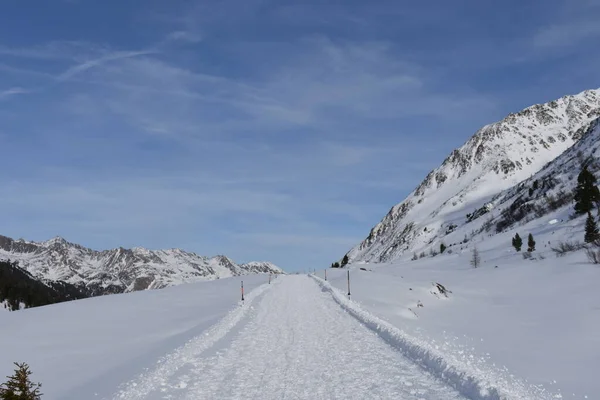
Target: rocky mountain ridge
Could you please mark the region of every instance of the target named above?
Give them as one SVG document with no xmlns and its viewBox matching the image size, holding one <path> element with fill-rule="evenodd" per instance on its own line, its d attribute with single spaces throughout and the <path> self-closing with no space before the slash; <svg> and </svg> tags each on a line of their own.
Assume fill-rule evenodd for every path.
<svg viewBox="0 0 600 400">
<path fill-rule="evenodd" d="M 80 287 L 93 295 L 117 293 L 148 289 L 156 289 L 188 282 L 216 279 L 253 273 L 283 273 L 280 268 L 268 262 L 254 262 L 239 264 L 225 256 L 205 257 L 179 249 L 159 250 L 151 250 L 139 247 L 131 249 L 120 248 L 101 251 L 93 250 L 58 237 L 44 242 L 34 242 L 21 239 L 16 240 L 0 235 L 0 259 L 18 262 L 19 266 L 37 278 L 46 281 L 62 281 Z"/>
<path fill-rule="evenodd" d="M 483 127 L 461 147 L 453 151 L 438 168 L 430 172 L 420 185 L 402 202 L 392 208 L 382 221 L 373 228 L 367 238 L 347 253 L 351 262 L 377 262 L 390 261 L 408 253 L 419 251 L 431 245 L 433 241 L 454 230 L 459 222 L 473 217 L 465 217 L 466 210 L 485 214 L 493 205 L 490 201 L 502 191 L 513 187 L 536 173 L 580 140 L 594 125 L 600 116 L 600 89 L 585 91 L 576 95 L 569 95 L 548 103 L 531 106 L 517 113 L 510 114 L 501 121 Z"/>
</svg>

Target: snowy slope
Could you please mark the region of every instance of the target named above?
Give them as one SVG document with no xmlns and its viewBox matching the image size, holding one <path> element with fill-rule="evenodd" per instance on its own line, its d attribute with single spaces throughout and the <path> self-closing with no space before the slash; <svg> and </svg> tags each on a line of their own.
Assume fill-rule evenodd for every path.
<svg viewBox="0 0 600 400">
<path fill-rule="evenodd" d="M 536 174 L 514 186 L 486 199 L 482 207 L 461 210 L 446 217 L 441 230 L 429 236 L 429 240 L 420 248 L 428 254 L 439 249 L 442 242 L 452 251 L 458 247 L 465 246 L 470 241 L 478 241 L 483 240 L 512 228 L 516 228 L 539 218 L 541 224 L 548 222 L 548 216 L 559 211 L 560 218 L 554 220 L 561 223 L 573 217 L 573 192 L 577 184 L 577 176 L 585 163 L 589 171 L 600 177 L 600 117 L 591 123 L 587 129 L 582 131 L 582 137 L 577 143 L 546 165 Z M 584 218 L 580 217 L 574 221 L 583 230 Z M 576 240 L 583 241 L 583 235 Z M 452 225 L 452 230 L 447 229 Z"/>
<path fill-rule="evenodd" d="M 483 127 L 464 145 L 452 153 L 439 168 L 432 171 L 407 199 L 392 208 L 386 217 L 372 229 L 368 237 L 348 253 L 350 261 L 381 262 L 395 259 L 408 252 L 419 251 L 429 246 L 444 234 L 455 229 L 455 219 L 465 220 L 467 214 L 489 207 L 487 203 L 503 190 L 511 188 L 536 173 L 544 166 L 580 140 L 600 115 L 600 90 L 589 90 L 574 96 L 566 96 L 550 103 L 532 106 L 499 122 Z"/>
<path fill-rule="evenodd" d="M 283 276 L 268 284 L 266 275 L 245 276 L 246 302 L 238 303 L 240 278 L 231 278 L 152 291 L 106 296 L 0 315 L 0 371 L 4 375 L 10 372 L 9 360 L 26 360 L 34 371 L 33 379 L 44 384 L 45 400 L 115 399 L 125 400 L 180 399 L 345 399 L 386 399 L 399 398 L 409 400 L 543 400 L 554 398 L 549 390 L 533 386 L 493 365 L 454 359 L 451 353 L 435 352 L 419 337 L 409 335 L 335 292 L 326 284 L 306 276 Z M 463 357 L 468 360 L 472 353 L 465 351 Z M 37 324 L 46 329 L 34 329 Z"/>
<path fill-rule="evenodd" d="M 94 294 L 118 293 L 138 290 L 162 288 L 183 283 L 215 279 L 254 273 L 282 273 L 281 269 L 268 262 L 253 262 L 246 264 L 237 264 L 225 256 L 205 257 L 178 249 L 162 250 L 150 250 L 143 248 L 126 249 L 122 248 L 102 251 L 97 251 L 69 242 L 59 237 L 39 243 L 0 236 L 0 259 L 8 259 L 12 261 L 18 261 L 20 266 L 39 279 L 55 281 L 62 281 L 85 287 Z"/>
<path fill-rule="evenodd" d="M 12 372 L 13 362 L 28 362 L 33 372 L 33 379 L 43 383 L 43 400 L 83 400 L 101 398 L 96 393 L 105 394 L 115 391 L 120 383 L 133 378 L 156 363 L 158 359 L 196 337 L 204 335 L 209 328 L 239 308 L 240 282 L 243 279 L 250 303 L 253 289 L 268 287 L 268 275 L 258 274 L 176 286 L 156 291 L 148 291 L 104 296 L 11 312 L 0 312 L 0 376 L 4 377 Z"/>
<path fill-rule="evenodd" d="M 562 399 L 600 399 L 600 381 L 596 378 L 600 356 L 600 299 L 597 288 L 600 277 L 600 267 L 589 262 L 583 250 L 557 257 L 551 248 L 565 241 L 583 241 L 585 217 L 569 219 L 573 206 L 569 204 L 548 214 L 494 235 L 478 235 L 466 243 L 451 247 L 452 252 L 416 260 L 398 260 L 388 263 L 350 265 L 352 299 L 368 310 L 413 336 L 419 337 L 429 348 L 436 349 L 445 357 L 481 370 L 494 365 L 535 385 L 542 385 L 553 392 L 562 393 Z M 525 238 L 531 232 L 537 243 L 531 259 L 526 259 L 512 248 L 511 239 L 516 232 Z M 346 270 L 329 269 L 328 281 L 346 294 Z M 476 245 L 483 261 L 480 268 L 471 268 L 471 251 Z M 440 283 L 451 292 L 446 298 L 433 284 Z M 456 234 L 463 235 L 468 232 L 459 227 Z"/>
<path fill-rule="evenodd" d="M 366 309 L 410 334 L 421 338 L 430 348 L 439 350 L 447 358 L 473 366 L 478 371 L 491 364 L 507 369 L 507 374 L 513 374 L 562 395 L 555 398 L 597 399 L 600 387 L 596 374 L 600 351 L 598 312 L 600 308 L 597 284 L 600 280 L 600 268 L 589 261 L 583 249 L 558 258 L 553 249 L 566 242 L 583 242 L 586 216 L 573 217 L 572 193 L 583 164 L 600 178 L 600 119 L 596 118 L 581 133 L 580 140 L 533 175 L 516 185 L 486 198 L 479 203 L 446 216 L 442 226 L 418 251 L 425 250 L 423 259 L 411 260 L 412 252 L 387 263 L 367 263 L 360 261 L 349 265 L 352 281 L 352 297 Z M 532 233 L 537 248 L 530 254 L 515 251 L 510 242 L 517 232 L 525 240 L 523 251 L 527 246 L 527 236 Z M 329 282 L 346 293 L 346 270 L 328 270 Z M 480 268 L 473 268 L 470 264 L 474 247 L 480 252 L 482 261 Z M 436 288 L 435 283 L 439 283 L 452 292 L 446 297 Z M 438 250 L 442 242 L 448 246 L 443 254 L 432 255 L 430 250 Z"/>
</svg>

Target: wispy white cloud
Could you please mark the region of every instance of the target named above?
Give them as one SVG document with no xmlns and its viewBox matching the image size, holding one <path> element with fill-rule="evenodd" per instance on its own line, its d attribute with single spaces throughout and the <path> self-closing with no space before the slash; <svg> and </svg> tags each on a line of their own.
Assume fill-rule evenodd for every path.
<svg viewBox="0 0 600 400">
<path fill-rule="evenodd" d="M 94 68 L 109 62 L 147 55 L 156 53 L 156 50 L 146 50 L 144 51 L 119 51 L 105 55 L 101 57 L 85 61 L 69 68 L 61 74 L 57 76 L 56 80 L 62 81 L 67 80 L 92 68 Z"/>
<path fill-rule="evenodd" d="M 24 47 L 13 47 L 0 44 L 0 55 L 8 56 L 16 58 L 39 59 L 75 59 L 82 56 L 93 54 L 97 54 L 105 50 L 104 47 L 84 41 L 49 41 L 49 42 L 34 46 Z"/>
<path fill-rule="evenodd" d="M 54 79 L 54 75 L 50 73 L 42 71 L 29 68 L 18 67 L 10 65 L 4 63 L 0 63 L 0 70 L 14 76 L 20 76 L 25 75 L 34 78 L 42 78 L 46 80 L 50 80 Z"/>
<path fill-rule="evenodd" d="M 177 134 L 232 131 L 244 127 L 248 129 L 287 129 L 299 127 L 322 129 L 346 118 L 396 118 L 404 116 L 427 115 L 438 117 L 450 116 L 463 109 L 480 109 L 493 106 L 490 100 L 480 95 L 465 95 L 457 96 L 438 93 L 424 87 L 422 74 L 418 68 L 391 55 L 386 43 L 335 43 L 323 38 L 299 41 L 293 45 L 287 44 L 281 59 L 271 67 L 271 72 L 252 80 L 210 75 L 197 71 L 186 70 L 153 57 L 133 58 L 146 53 L 141 52 L 127 53 L 110 59 L 121 61 L 99 69 L 90 82 L 112 87 L 97 94 L 116 112 L 147 131 Z M 105 57 L 98 62 L 85 63 L 67 71 L 61 76 L 68 77 L 92 66 L 97 67 L 109 60 Z M 217 107 L 235 114 L 235 118 L 215 119 L 208 110 Z"/>
<path fill-rule="evenodd" d="M 14 87 L 4 90 L 0 91 L 0 100 L 2 100 L 12 96 L 30 93 L 30 91 L 26 89 L 19 87 Z"/>
</svg>

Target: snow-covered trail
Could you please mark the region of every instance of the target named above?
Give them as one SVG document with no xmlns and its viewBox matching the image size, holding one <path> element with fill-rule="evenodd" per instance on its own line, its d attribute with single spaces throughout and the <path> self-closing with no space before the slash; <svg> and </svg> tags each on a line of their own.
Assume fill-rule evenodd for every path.
<svg viewBox="0 0 600 400">
<path fill-rule="evenodd" d="M 385 343 L 375 334 L 342 309 L 308 276 L 287 276 L 278 279 L 266 293 L 252 306 L 244 326 L 216 344 L 214 348 L 192 357 L 182 354 L 179 367 L 169 376 L 155 375 L 160 382 L 154 391 L 143 394 L 144 399 L 300 399 L 386 399 L 397 398 L 405 400 L 462 399 L 459 394 L 428 374 Z M 139 384 L 132 382 L 115 399 L 139 399 Z"/>
</svg>

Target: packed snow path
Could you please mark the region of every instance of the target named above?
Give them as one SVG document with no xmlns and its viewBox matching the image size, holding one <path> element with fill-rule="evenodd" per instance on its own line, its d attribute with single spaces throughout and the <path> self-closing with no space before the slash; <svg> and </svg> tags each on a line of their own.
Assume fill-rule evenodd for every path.
<svg viewBox="0 0 600 400">
<path fill-rule="evenodd" d="M 177 355 L 179 364 L 168 377 L 158 367 L 156 373 L 150 373 L 137 383 L 133 382 L 114 398 L 121 399 L 366 399 L 440 400 L 463 399 L 452 389 L 438 381 L 383 342 L 380 338 L 339 307 L 328 293 L 322 291 L 315 281 L 305 276 L 287 276 L 275 281 L 271 288 L 251 305 L 247 318 L 239 330 L 234 329 L 213 347 L 193 356 L 182 353 Z M 149 378 L 153 380 L 151 392 L 147 391 Z"/>
</svg>

